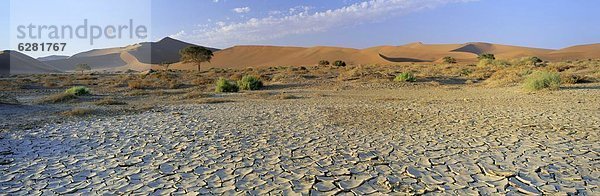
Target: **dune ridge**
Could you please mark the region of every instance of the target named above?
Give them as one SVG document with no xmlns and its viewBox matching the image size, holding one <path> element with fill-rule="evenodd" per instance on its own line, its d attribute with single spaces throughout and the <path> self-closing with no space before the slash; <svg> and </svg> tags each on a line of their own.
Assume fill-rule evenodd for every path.
<svg viewBox="0 0 600 196">
<path fill-rule="evenodd" d="M 557 50 L 507 45 L 479 42 L 472 42 L 461 44 L 428 44 L 419 42 L 396 46 L 386 45 L 360 49 L 326 46 L 304 47 L 256 45 L 243 45 L 235 46 L 221 50 L 214 48 L 207 48 L 214 52 L 214 57 L 210 63 L 202 63 L 203 68 L 217 67 L 226 68 L 262 67 L 275 66 L 300 66 L 315 65 L 321 60 L 327 60 L 331 62 L 341 60 L 351 65 L 368 64 L 377 64 L 382 65 L 402 63 L 443 63 L 443 58 L 447 56 L 455 58 L 459 63 L 476 63 L 478 55 L 485 53 L 490 53 L 501 59 L 512 59 L 532 56 L 536 56 L 548 61 L 560 61 L 584 59 L 600 58 L 600 44 L 593 44 L 574 46 Z M 175 69 L 192 70 L 196 69 L 196 65 L 192 63 L 183 63 L 179 62 L 180 57 L 179 52 L 183 48 L 197 45 L 167 37 L 157 42 L 145 42 L 122 47 L 96 49 L 76 54 L 67 58 L 61 56 L 45 58 L 43 63 L 53 66 L 59 70 L 66 71 L 72 71 L 77 64 L 85 63 L 91 66 L 93 70 L 102 70 L 117 71 L 130 69 L 140 71 L 158 67 L 157 65 L 164 63 L 172 64 L 171 68 Z"/>
</svg>

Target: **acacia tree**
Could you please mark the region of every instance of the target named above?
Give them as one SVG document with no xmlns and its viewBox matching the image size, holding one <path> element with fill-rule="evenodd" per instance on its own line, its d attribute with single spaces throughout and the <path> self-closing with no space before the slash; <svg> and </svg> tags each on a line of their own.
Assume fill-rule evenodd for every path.
<svg viewBox="0 0 600 196">
<path fill-rule="evenodd" d="M 181 61 L 184 62 L 189 62 L 197 64 L 197 70 L 200 71 L 200 69 L 201 63 L 206 62 L 210 62 L 210 61 L 214 55 L 213 55 L 212 51 L 206 48 L 198 46 L 190 46 L 180 50 Z"/>
<path fill-rule="evenodd" d="M 321 66 L 331 65 L 330 64 L 330 62 L 326 60 L 321 60 L 321 62 L 320 60 L 318 64 Z"/>
<path fill-rule="evenodd" d="M 76 71 L 81 71 L 81 73 L 82 75 L 84 71 L 88 71 L 92 69 L 91 68 L 88 64 L 77 64 L 75 68 Z"/>
<path fill-rule="evenodd" d="M 171 62 L 163 62 L 158 65 L 161 67 L 163 67 L 165 71 L 168 71 L 171 64 L 174 64 Z"/>
<path fill-rule="evenodd" d="M 336 60 L 338 61 L 335 61 L 333 65 L 339 67 L 345 67 L 346 66 L 346 62 L 340 60 Z"/>
</svg>

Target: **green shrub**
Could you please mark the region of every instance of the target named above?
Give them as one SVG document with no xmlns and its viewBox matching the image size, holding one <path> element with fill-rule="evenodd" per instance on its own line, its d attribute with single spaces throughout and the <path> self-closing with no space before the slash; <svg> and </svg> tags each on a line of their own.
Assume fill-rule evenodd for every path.
<svg viewBox="0 0 600 196">
<path fill-rule="evenodd" d="M 557 73 L 542 71 L 538 72 L 536 72 L 530 75 L 525 79 L 523 87 L 527 90 L 531 91 L 535 91 L 544 89 L 555 90 L 559 89 L 561 82 L 560 75 Z"/>
<path fill-rule="evenodd" d="M 401 73 L 395 77 L 394 81 L 401 82 L 415 82 L 416 80 L 416 78 L 412 73 L 408 72 L 406 73 Z"/>
<path fill-rule="evenodd" d="M 339 60 L 338 60 L 334 62 L 334 66 L 341 67 L 345 67 L 346 66 L 346 62 Z"/>
<path fill-rule="evenodd" d="M 76 95 L 77 96 L 81 96 L 90 95 L 91 93 L 90 89 L 86 88 L 88 87 L 79 86 L 75 86 L 77 87 L 72 87 L 66 90 L 65 93 L 68 94 Z"/>
<path fill-rule="evenodd" d="M 495 60 L 496 59 L 494 54 L 484 53 L 482 55 L 481 53 L 478 57 L 479 60 L 487 59 L 491 60 Z"/>
<path fill-rule="evenodd" d="M 237 82 L 238 85 L 241 90 L 257 90 L 263 87 L 263 84 L 261 80 L 260 82 L 260 79 L 254 76 L 243 76 L 242 79 Z"/>
<path fill-rule="evenodd" d="M 517 59 L 515 63 L 516 65 L 527 66 L 545 66 L 544 61 L 541 59 L 537 57 L 522 57 L 524 58 Z"/>
<path fill-rule="evenodd" d="M 319 60 L 319 65 L 322 66 L 330 65 L 330 62 L 326 60 L 321 60 L 320 62 Z"/>
<path fill-rule="evenodd" d="M 239 90 L 239 88 L 237 84 L 224 78 L 219 78 L 216 83 L 216 87 L 215 91 L 218 92 L 238 92 Z"/>
</svg>

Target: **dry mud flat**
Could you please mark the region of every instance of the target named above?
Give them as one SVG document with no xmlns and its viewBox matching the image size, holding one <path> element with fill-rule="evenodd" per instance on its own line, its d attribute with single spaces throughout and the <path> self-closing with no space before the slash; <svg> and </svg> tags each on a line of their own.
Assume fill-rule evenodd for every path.
<svg viewBox="0 0 600 196">
<path fill-rule="evenodd" d="M 286 100 L 243 101 L 231 103 L 171 106 L 140 114 L 45 125 L 40 129 L 0 133 L 0 194 L 16 194 L 20 195 L 77 193 L 86 194 L 227 194 L 309 194 L 313 195 L 352 194 L 448 194 L 452 195 L 495 194 L 600 194 L 600 91 L 594 86 L 533 95 L 518 92 L 514 89 L 486 89 L 480 88 L 320 92 L 329 96 Z"/>
</svg>

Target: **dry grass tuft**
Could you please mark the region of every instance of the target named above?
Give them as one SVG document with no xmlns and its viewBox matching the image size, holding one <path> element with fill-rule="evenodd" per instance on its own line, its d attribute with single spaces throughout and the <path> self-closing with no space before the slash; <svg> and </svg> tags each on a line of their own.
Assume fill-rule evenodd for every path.
<svg viewBox="0 0 600 196">
<path fill-rule="evenodd" d="M 235 101 L 227 99 L 210 98 L 204 98 L 206 99 L 201 99 L 196 102 L 199 104 L 215 104 L 224 103 L 235 102 Z"/>
<path fill-rule="evenodd" d="M 77 96 L 73 94 L 67 93 L 57 93 L 59 94 L 54 94 L 47 97 L 41 100 L 43 101 L 40 102 L 45 103 L 62 103 L 67 102 L 72 100 L 77 99 Z"/>
<path fill-rule="evenodd" d="M 70 110 L 62 112 L 61 114 L 65 116 L 74 116 L 78 117 L 85 116 L 89 116 L 97 114 L 98 112 L 97 110 L 85 108 L 75 108 Z"/>
</svg>

